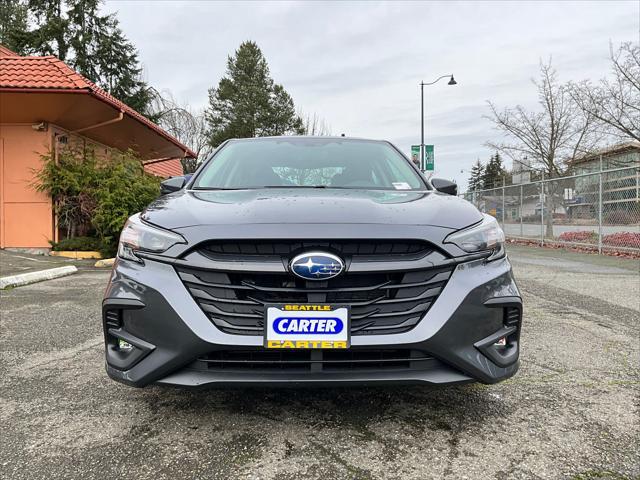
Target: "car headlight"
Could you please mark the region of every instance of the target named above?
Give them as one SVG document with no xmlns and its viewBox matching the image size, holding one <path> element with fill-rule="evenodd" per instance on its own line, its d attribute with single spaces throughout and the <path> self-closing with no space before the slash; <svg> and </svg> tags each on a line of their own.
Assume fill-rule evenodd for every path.
<svg viewBox="0 0 640 480">
<path fill-rule="evenodd" d="M 179 234 L 143 223 L 140 218 L 140 214 L 136 214 L 129 218 L 122 231 L 120 236 L 118 248 L 118 256 L 121 258 L 138 262 L 142 262 L 141 258 L 135 253 L 139 252 L 160 253 L 165 251 L 175 244 L 187 244 L 186 240 Z"/>
<path fill-rule="evenodd" d="M 445 239 L 445 243 L 452 243 L 456 245 L 465 252 L 472 253 L 487 251 L 494 251 L 488 259 L 493 259 L 498 258 L 504 254 L 504 248 L 505 236 L 503 231 L 495 218 L 484 213 L 484 218 L 480 223 L 466 229 L 451 234 Z"/>
</svg>

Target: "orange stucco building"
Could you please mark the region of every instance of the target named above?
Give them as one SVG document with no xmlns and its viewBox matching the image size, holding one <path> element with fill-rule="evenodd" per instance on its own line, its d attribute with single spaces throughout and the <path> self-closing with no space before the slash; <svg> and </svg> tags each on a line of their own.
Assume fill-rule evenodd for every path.
<svg viewBox="0 0 640 480">
<path fill-rule="evenodd" d="M 41 154 L 55 151 L 69 143 L 90 145 L 107 156 L 112 149 L 124 150 L 133 149 L 142 159 L 148 172 L 165 177 L 183 174 L 180 158 L 196 156 L 192 151 L 145 117 L 110 95 L 54 57 L 21 57 L 0 45 L 0 248 L 50 248 L 49 240 L 57 240 L 57 227 L 51 199 L 33 188 L 34 172 L 41 168 Z"/>
</svg>

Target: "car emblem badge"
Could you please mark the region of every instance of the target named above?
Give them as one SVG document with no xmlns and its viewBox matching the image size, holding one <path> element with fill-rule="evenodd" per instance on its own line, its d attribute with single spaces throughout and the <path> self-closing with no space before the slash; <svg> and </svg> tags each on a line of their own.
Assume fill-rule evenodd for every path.
<svg viewBox="0 0 640 480">
<path fill-rule="evenodd" d="M 297 256 L 293 258 L 290 264 L 290 269 L 292 273 L 301 278 L 307 280 L 327 280 L 336 277 L 344 271 L 344 262 L 337 256 L 332 254 L 321 252 L 309 252 Z"/>
</svg>

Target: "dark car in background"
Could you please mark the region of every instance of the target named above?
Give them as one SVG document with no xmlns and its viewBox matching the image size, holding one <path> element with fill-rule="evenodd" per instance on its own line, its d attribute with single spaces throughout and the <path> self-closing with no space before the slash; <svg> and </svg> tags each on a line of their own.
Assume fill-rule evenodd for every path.
<svg viewBox="0 0 640 480">
<path fill-rule="evenodd" d="M 504 247 L 504 235 L 496 221 L 456 195 L 455 184 L 444 180 L 428 180 L 390 142 L 330 137 L 277 137 L 230 140 L 221 145 L 188 181 L 180 177 L 165 181 L 164 191 L 172 191 L 129 219 L 121 234 L 118 255 L 103 300 L 103 315 L 107 372 L 114 380 L 139 387 L 154 383 L 176 386 L 370 384 L 399 383 L 415 384 L 494 383 L 514 375 L 518 368 L 522 303 Z"/>
</svg>

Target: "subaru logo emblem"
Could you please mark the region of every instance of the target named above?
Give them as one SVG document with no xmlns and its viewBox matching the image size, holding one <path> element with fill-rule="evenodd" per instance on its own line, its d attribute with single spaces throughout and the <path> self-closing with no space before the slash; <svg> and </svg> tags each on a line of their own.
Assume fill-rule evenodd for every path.
<svg viewBox="0 0 640 480">
<path fill-rule="evenodd" d="M 332 254 L 320 252 L 309 252 L 297 256 L 293 258 L 290 264 L 290 269 L 292 273 L 301 278 L 307 280 L 327 280 L 335 277 L 344 271 L 344 262 L 338 257 Z"/>
</svg>

